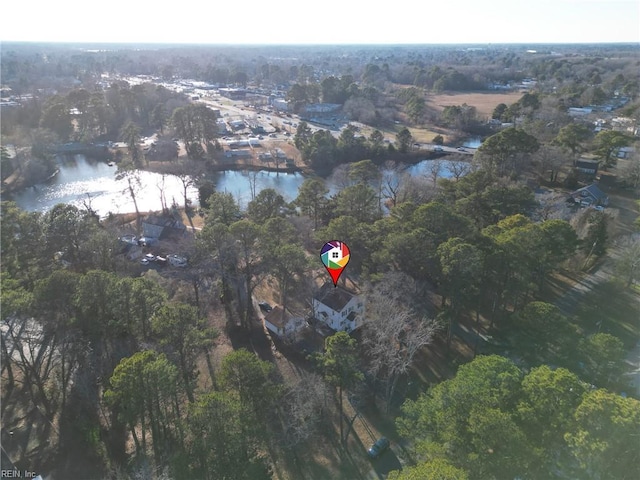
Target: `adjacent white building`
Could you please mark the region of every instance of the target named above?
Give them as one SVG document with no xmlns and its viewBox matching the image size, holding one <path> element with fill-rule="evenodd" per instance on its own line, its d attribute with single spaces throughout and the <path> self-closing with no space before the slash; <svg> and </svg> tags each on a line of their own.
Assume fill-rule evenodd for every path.
<svg viewBox="0 0 640 480">
<path fill-rule="evenodd" d="M 294 316 L 289 312 L 284 310 L 281 306 L 275 306 L 269 313 L 265 315 L 264 320 L 265 325 L 268 330 L 282 338 L 294 338 L 296 333 L 305 326 L 305 322 L 303 318 Z"/>
<path fill-rule="evenodd" d="M 314 297 L 312 301 L 313 314 L 316 319 L 324 323 L 335 331 L 343 331 L 350 332 L 358 328 L 363 324 L 365 308 L 363 299 L 356 294 L 338 286 L 336 288 L 331 282 L 327 282 Z"/>
</svg>

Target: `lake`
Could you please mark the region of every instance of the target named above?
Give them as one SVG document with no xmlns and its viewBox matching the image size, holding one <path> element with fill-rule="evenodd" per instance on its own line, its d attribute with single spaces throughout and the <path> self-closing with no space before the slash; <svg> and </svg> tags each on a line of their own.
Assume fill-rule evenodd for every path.
<svg viewBox="0 0 640 480">
<path fill-rule="evenodd" d="M 223 171 L 207 176 L 213 181 L 217 191 L 231 193 L 243 209 L 252 198 L 251 194 L 252 186 L 255 185 L 255 192 L 256 194 L 265 189 L 271 188 L 279 192 L 285 200 L 290 202 L 296 198 L 298 194 L 298 190 L 305 178 L 301 173 L 278 173 L 270 171 L 259 171 L 255 172 L 241 171 Z"/>
<path fill-rule="evenodd" d="M 479 148 L 482 142 L 482 137 L 468 137 L 462 142 L 461 146 L 468 148 L 475 148 L 473 149 Z"/>
<path fill-rule="evenodd" d="M 135 211 L 134 203 L 129 194 L 127 180 L 116 180 L 117 168 L 108 166 L 105 162 L 92 159 L 82 155 L 75 155 L 71 157 L 59 157 L 59 173 L 46 183 L 27 188 L 10 196 L 23 210 L 46 212 L 58 203 L 70 204 L 82 208 L 84 204 L 90 202 L 92 208 L 101 216 L 105 216 L 109 213 L 126 213 Z M 184 204 L 182 183 L 177 176 L 164 175 L 139 170 L 140 185 L 135 188 L 140 191 L 137 196 L 138 209 L 142 212 L 162 209 L 160 192 L 162 188 L 167 204 L 171 205 L 174 201 L 180 205 Z M 189 199 L 197 205 L 198 193 L 196 188 L 191 187 L 186 194 Z"/>
<path fill-rule="evenodd" d="M 76 155 L 72 157 L 60 157 L 59 173 L 47 183 L 25 189 L 10 196 L 23 210 L 46 212 L 58 203 L 72 204 L 80 208 L 90 201 L 91 207 L 101 216 L 105 216 L 109 213 L 129 213 L 135 211 L 133 202 L 129 194 L 127 180 L 116 180 L 117 168 L 108 166 L 105 162 L 92 159 L 82 155 Z M 244 209 L 252 197 L 252 186 L 256 194 L 267 188 L 274 188 L 288 201 L 294 200 L 305 177 L 300 173 L 228 171 L 207 175 L 218 191 L 231 193 Z M 158 210 L 162 209 L 161 196 L 162 189 L 167 204 L 176 203 L 183 206 L 183 185 L 179 177 L 138 170 L 140 181 L 137 197 L 138 207 L 141 212 Z M 406 171 L 411 175 L 430 175 L 432 160 L 425 160 L 407 167 Z M 440 160 L 441 168 L 439 176 L 447 178 L 452 176 L 448 160 Z M 187 198 L 195 205 L 199 205 L 197 187 L 188 187 Z M 340 188 L 329 179 L 327 185 L 331 194 L 335 194 Z"/>
</svg>

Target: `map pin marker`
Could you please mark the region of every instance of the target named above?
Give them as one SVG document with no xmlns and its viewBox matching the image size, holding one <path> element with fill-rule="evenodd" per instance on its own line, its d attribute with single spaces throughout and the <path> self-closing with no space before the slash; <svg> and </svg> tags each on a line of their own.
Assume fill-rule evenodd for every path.
<svg viewBox="0 0 640 480">
<path fill-rule="evenodd" d="M 344 242 L 334 240 L 324 244 L 321 250 L 320 256 L 323 263 L 332 278 L 335 288 L 339 279 L 350 259 L 350 251 L 348 247 Z"/>
</svg>

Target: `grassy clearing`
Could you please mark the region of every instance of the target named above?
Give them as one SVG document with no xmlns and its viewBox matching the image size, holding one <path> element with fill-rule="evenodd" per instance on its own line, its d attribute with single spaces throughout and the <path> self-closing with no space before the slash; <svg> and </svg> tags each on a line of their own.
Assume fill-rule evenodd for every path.
<svg viewBox="0 0 640 480">
<path fill-rule="evenodd" d="M 523 94 L 518 92 L 492 93 L 484 92 L 447 92 L 440 94 L 427 96 L 427 105 L 441 112 L 446 106 L 461 105 L 465 103 L 476 108 L 479 115 L 487 117 L 491 115 L 496 106 L 501 103 L 508 105 L 512 104 L 519 100 Z"/>
<path fill-rule="evenodd" d="M 416 142 L 425 143 L 432 143 L 434 137 L 438 135 L 442 135 L 446 144 L 452 137 L 452 133 L 444 129 L 424 127 L 407 127 L 411 133 Z M 395 141 L 396 134 L 403 128 L 406 126 L 400 124 L 392 128 L 383 129 L 377 128 L 388 139 Z M 365 127 L 360 127 L 360 133 L 368 138 L 371 134 L 376 129 L 372 127 L 367 126 Z"/>
<path fill-rule="evenodd" d="M 435 136 L 442 135 L 445 143 L 449 141 L 451 136 L 447 133 L 434 130 L 428 128 L 424 128 L 408 127 L 411 133 L 416 142 L 425 143 L 432 143 Z"/>
</svg>

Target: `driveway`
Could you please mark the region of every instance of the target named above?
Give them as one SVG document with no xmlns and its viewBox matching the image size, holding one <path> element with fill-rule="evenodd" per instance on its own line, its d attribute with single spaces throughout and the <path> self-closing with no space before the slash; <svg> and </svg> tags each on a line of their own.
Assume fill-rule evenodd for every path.
<svg viewBox="0 0 640 480">
<path fill-rule="evenodd" d="M 398 448 L 393 445 L 391 447 L 376 459 L 371 459 L 372 468 L 366 476 L 365 478 L 369 480 L 374 480 L 385 479 L 390 472 L 394 470 L 402 470 L 402 463 L 393 448 Z"/>
</svg>

